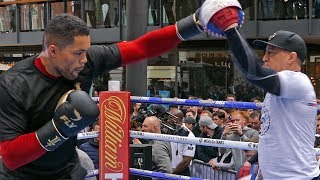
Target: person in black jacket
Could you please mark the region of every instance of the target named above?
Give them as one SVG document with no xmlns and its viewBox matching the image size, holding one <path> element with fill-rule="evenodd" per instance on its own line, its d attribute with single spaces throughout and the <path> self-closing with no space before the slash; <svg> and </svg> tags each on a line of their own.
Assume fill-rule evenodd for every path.
<svg viewBox="0 0 320 180">
<path fill-rule="evenodd" d="M 220 139 L 222 134 L 222 128 L 220 127 L 216 124 L 213 121 L 209 116 L 201 116 L 199 122 L 200 130 L 201 128 L 202 134 L 199 136 L 205 138 Z M 202 146 L 198 145 L 196 151 L 198 159 L 210 164 L 212 160 L 218 156 L 218 147 Z"/>
</svg>

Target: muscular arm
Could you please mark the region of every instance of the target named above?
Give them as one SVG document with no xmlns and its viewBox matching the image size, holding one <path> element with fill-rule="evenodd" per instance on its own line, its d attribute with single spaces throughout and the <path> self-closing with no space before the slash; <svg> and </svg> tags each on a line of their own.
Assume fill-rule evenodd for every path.
<svg viewBox="0 0 320 180">
<path fill-rule="evenodd" d="M 280 95 L 280 81 L 278 76 L 276 72 L 269 68 L 261 66 L 258 62 L 260 61 L 256 54 L 248 44 L 247 42 L 236 28 L 231 28 L 225 32 L 227 36 L 229 46 L 232 53 L 233 62 L 237 65 L 244 75 L 247 80 L 253 84 L 259 87 L 272 94 Z"/>
<path fill-rule="evenodd" d="M 172 49 L 178 45 L 182 41 L 177 37 L 176 29 L 175 25 L 170 25 L 172 26 L 165 27 L 158 30 L 152 31 L 132 41 L 124 42 L 117 43 L 121 56 L 122 62 L 123 67 L 128 64 L 136 62 L 143 59 L 155 57 L 164 53 Z"/>
</svg>

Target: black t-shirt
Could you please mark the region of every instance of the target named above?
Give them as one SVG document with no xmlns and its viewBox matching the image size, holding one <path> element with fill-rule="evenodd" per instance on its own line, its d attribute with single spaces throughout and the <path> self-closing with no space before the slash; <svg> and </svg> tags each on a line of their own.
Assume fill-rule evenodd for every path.
<svg viewBox="0 0 320 180">
<path fill-rule="evenodd" d="M 0 76 L 0 141 L 4 141 L 12 139 L 24 134 L 34 132 L 40 128 L 52 119 L 56 105 L 63 94 L 69 90 L 74 88 L 76 83 L 80 83 L 82 90 L 88 92 L 90 88 L 92 80 L 99 75 L 109 70 L 119 67 L 121 64 L 121 57 L 117 45 L 104 46 L 104 45 L 90 47 L 87 52 L 87 57 L 88 61 L 85 66 L 84 70 L 80 73 L 78 79 L 71 81 L 64 78 L 53 79 L 46 76 L 39 71 L 34 64 L 36 57 L 32 57 L 19 62 L 13 67 Z M 65 143 L 52 152 L 48 152 L 36 160 L 13 171 L 9 171 L 5 168 L 6 174 L 10 174 L 17 177 L 32 178 L 36 179 L 40 177 L 51 179 L 57 179 L 69 173 L 78 161 L 76 154 L 75 147 L 77 143 L 76 137 L 71 137 Z"/>
</svg>

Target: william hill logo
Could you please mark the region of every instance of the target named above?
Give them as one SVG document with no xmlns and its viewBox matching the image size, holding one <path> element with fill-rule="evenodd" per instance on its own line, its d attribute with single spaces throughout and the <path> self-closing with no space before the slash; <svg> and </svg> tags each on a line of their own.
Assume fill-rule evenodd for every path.
<svg viewBox="0 0 320 180">
<path fill-rule="evenodd" d="M 127 117 L 126 109 L 123 100 L 115 96 L 111 96 L 111 97 L 102 102 L 101 106 L 103 111 L 101 112 L 103 117 L 103 122 L 105 123 L 104 134 L 105 140 L 104 146 L 105 144 L 104 151 L 104 156 L 101 158 L 104 158 L 104 164 L 107 169 L 114 172 L 118 172 L 122 171 L 125 162 L 121 162 L 120 157 L 122 156 L 118 151 L 122 146 L 124 135 L 123 125 Z"/>
</svg>

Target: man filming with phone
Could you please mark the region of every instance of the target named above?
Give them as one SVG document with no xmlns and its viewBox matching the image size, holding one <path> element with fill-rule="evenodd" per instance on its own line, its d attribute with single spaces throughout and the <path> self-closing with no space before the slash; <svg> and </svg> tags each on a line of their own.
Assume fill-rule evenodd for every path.
<svg viewBox="0 0 320 180">
<path fill-rule="evenodd" d="M 245 126 L 245 117 L 243 112 L 238 110 L 234 110 L 236 111 L 231 112 L 230 118 L 227 123 L 222 134 L 221 139 L 224 140 L 238 141 L 253 142 L 258 142 L 259 136 L 259 132 L 254 129 Z M 245 154 L 243 150 L 237 149 L 232 149 L 232 154 L 234 161 L 235 170 L 238 170 L 245 161 Z M 221 147 L 220 152 L 223 154 L 227 150 L 222 148 Z"/>
</svg>

